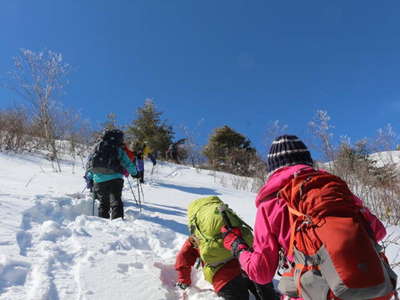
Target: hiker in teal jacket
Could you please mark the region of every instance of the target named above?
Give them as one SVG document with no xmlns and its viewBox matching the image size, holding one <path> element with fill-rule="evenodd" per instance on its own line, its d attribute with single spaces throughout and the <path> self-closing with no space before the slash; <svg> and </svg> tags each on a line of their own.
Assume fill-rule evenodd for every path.
<svg viewBox="0 0 400 300">
<path fill-rule="evenodd" d="M 93 191 L 100 202 L 98 212 L 98 216 L 104 218 L 110 218 L 110 207 L 111 209 L 111 219 L 119 218 L 124 216 L 123 207 L 121 196 L 124 182 L 123 179 L 123 173 L 125 169 L 132 177 L 137 178 L 137 171 L 136 166 L 129 158 L 122 148 L 123 142 L 123 132 L 115 129 L 105 133 L 102 140 L 98 145 L 93 156 L 91 157 L 103 157 L 108 159 L 99 160 L 96 162 L 97 166 L 93 168 L 93 171 L 88 171 L 86 176 L 89 180 L 93 180 Z M 105 166 L 100 165 L 100 168 L 96 168 L 103 161 L 107 162 Z M 95 172 L 100 169 L 101 171 L 105 170 L 108 172 Z"/>
<path fill-rule="evenodd" d="M 120 161 L 123 168 L 128 171 L 128 172 L 131 176 L 136 178 L 137 174 L 137 169 L 135 163 L 132 162 L 124 151 L 120 148 L 118 150 L 118 157 Z M 88 172 L 89 179 L 93 179 L 94 183 L 99 183 L 116 179 L 123 179 L 123 173 L 104 174 Z"/>
</svg>

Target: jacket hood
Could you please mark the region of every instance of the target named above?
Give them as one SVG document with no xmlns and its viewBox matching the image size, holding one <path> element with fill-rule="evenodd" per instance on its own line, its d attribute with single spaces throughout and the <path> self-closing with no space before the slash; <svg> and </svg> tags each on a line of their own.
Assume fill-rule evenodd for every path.
<svg viewBox="0 0 400 300">
<path fill-rule="evenodd" d="M 302 164 L 297 165 L 284 167 L 277 170 L 271 174 L 265 183 L 263 187 L 259 191 L 255 201 L 256 207 L 258 207 L 261 203 L 269 198 L 271 198 L 290 181 L 294 173 L 301 169 L 307 170 L 313 168 L 311 166 Z"/>
</svg>

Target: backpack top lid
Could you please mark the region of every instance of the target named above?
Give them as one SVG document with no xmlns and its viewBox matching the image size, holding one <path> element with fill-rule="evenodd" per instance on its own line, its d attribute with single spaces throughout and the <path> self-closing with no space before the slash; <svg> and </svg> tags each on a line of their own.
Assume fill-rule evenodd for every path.
<svg viewBox="0 0 400 300">
<path fill-rule="evenodd" d="M 117 129 L 110 129 L 112 130 L 107 130 L 103 133 L 102 140 L 102 141 L 106 141 L 108 143 L 113 145 L 120 146 L 123 144 L 124 138 L 124 134 L 121 130 Z"/>
<path fill-rule="evenodd" d="M 195 236 L 198 249 L 200 254 L 200 258 L 205 264 L 203 268 L 205 279 L 212 283 L 212 278 L 216 271 L 227 262 L 234 258 L 231 252 L 224 248 L 222 236 L 220 230 L 224 225 L 227 217 L 231 226 L 241 228 L 244 240 L 250 247 L 253 242 L 253 238 L 251 228 L 226 205 L 221 199 L 216 196 L 209 196 L 192 201 L 188 208 L 188 222 L 190 234 Z M 224 206 L 225 218 L 219 207 Z"/>
<path fill-rule="evenodd" d="M 221 205 L 223 203 L 219 197 L 215 196 L 208 196 L 210 197 L 205 197 L 197 199 L 191 202 L 189 205 L 187 212 L 189 223 L 194 219 L 201 208 L 209 206 L 213 204 Z"/>
<path fill-rule="evenodd" d="M 198 238 L 203 239 L 221 239 L 220 228 L 226 224 L 220 210 L 221 206 L 224 206 L 230 222 L 232 226 L 239 227 L 246 227 L 251 228 L 239 217 L 217 196 L 210 196 L 208 197 L 200 198 L 191 202 L 187 211 L 189 231 L 192 234 L 199 234 Z"/>
</svg>

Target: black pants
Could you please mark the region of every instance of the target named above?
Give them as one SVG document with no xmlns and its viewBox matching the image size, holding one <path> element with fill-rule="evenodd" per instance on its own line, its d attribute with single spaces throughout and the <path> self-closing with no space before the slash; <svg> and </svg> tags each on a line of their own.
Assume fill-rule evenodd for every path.
<svg viewBox="0 0 400 300">
<path fill-rule="evenodd" d="M 250 280 L 245 274 L 241 274 L 226 284 L 218 293 L 218 295 L 226 300 L 249 300 L 249 291 L 254 295 L 257 300 L 275 300 L 280 299 L 274 288 L 272 282 L 264 285 L 257 284 Z"/>
<path fill-rule="evenodd" d="M 104 218 L 110 218 L 110 207 L 111 209 L 111 219 L 119 218 L 120 216 L 122 219 L 124 214 L 123 209 L 123 204 L 121 198 L 122 191 L 123 187 L 123 179 L 115 179 L 99 183 L 94 183 L 94 191 L 98 200 L 100 201 L 98 212 L 98 216 Z"/>
</svg>

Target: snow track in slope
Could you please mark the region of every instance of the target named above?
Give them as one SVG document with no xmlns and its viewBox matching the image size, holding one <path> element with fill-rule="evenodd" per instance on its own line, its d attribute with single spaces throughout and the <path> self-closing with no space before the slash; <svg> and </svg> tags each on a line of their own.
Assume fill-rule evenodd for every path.
<svg viewBox="0 0 400 300">
<path fill-rule="evenodd" d="M 132 286 L 135 286 L 135 299 L 145 299 L 151 285 L 159 281 L 161 270 L 155 262 L 173 262 L 176 254 L 176 250 L 183 241 L 183 237 L 162 224 L 153 221 L 162 220 L 158 211 L 153 212 L 148 204 L 149 211 L 139 214 L 134 204 L 126 202 L 125 219 L 108 220 L 86 215 L 91 211 L 91 201 L 88 197 L 84 199 L 69 196 L 59 197 L 48 195 L 36 195 L 34 201 L 35 205 L 23 213 L 20 229 L 15 236 L 21 256 L 26 258 L 29 263 L 15 261 L 3 262 L 0 269 L 3 274 L 2 278 L 7 278 L 7 268 L 15 278 L 8 283 L 0 283 L 0 299 L 56 300 L 61 299 L 132 299 Z M 161 288 L 154 284 L 154 299 L 168 299 L 169 287 Z M 6 289 L 8 285 L 15 287 L 1 294 L 1 288 Z"/>
</svg>

